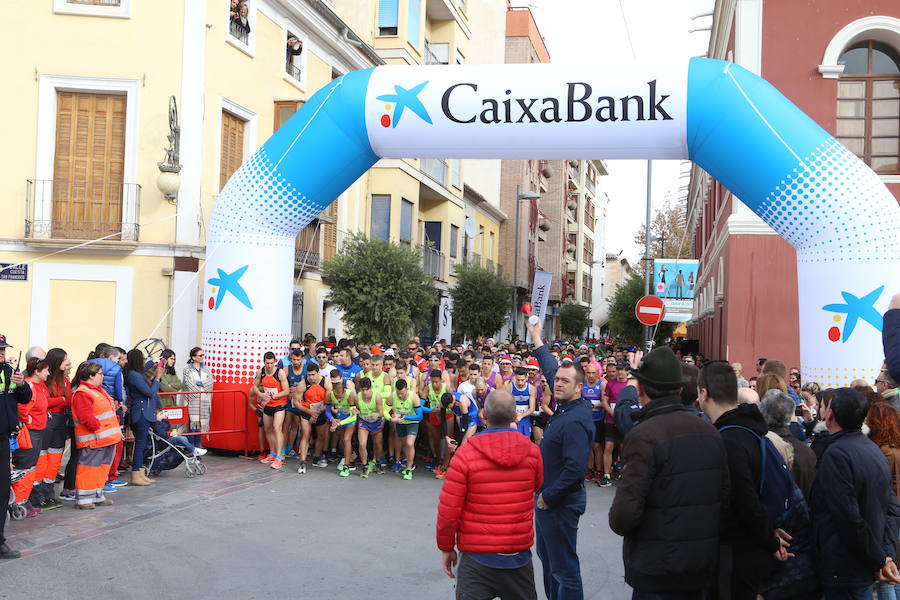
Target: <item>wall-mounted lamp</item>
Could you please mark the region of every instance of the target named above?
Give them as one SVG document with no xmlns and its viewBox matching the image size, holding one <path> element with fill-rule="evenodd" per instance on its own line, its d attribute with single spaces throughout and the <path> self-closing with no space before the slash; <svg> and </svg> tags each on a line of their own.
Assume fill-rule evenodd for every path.
<svg viewBox="0 0 900 600">
<path fill-rule="evenodd" d="M 167 200 L 173 204 L 180 187 L 180 180 L 179 173 L 183 165 L 179 163 L 180 129 L 178 122 L 177 106 L 175 97 L 171 96 L 169 102 L 169 121 L 170 133 L 167 137 L 170 146 L 165 150 L 166 156 L 165 162 L 157 162 L 160 173 L 157 180 L 157 186 Z"/>
</svg>

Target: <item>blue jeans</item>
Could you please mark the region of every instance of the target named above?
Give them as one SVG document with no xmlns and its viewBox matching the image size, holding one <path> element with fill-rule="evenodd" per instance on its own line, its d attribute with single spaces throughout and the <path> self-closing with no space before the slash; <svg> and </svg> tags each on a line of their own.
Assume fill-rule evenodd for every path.
<svg viewBox="0 0 900 600">
<path fill-rule="evenodd" d="M 582 489 L 576 496 L 565 505 L 550 509 L 536 509 L 535 514 L 536 536 L 536 550 L 543 567 L 543 580 L 545 592 L 548 600 L 583 600 L 583 591 L 579 560 L 576 549 L 579 518 L 584 513 L 586 501 L 585 493 Z"/>
<path fill-rule="evenodd" d="M 900 600 L 900 586 L 896 585 L 879 582 L 875 583 L 878 600 Z"/>
<path fill-rule="evenodd" d="M 195 435 L 193 436 L 189 436 L 188 438 L 194 447 L 203 447 L 201 441 L 202 435 Z M 201 428 L 195 428 L 189 425 L 189 432 L 199 432 Z"/>
<path fill-rule="evenodd" d="M 824 588 L 824 600 L 872 600 L 873 586 L 871 585 L 864 588 Z"/>
<path fill-rule="evenodd" d="M 150 422 L 144 419 L 131 422 L 131 428 L 134 438 L 134 449 L 132 463 L 132 471 L 139 471 L 144 465 L 147 444 L 150 426 Z"/>
<path fill-rule="evenodd" d="M 182 447 L 189 453 L 193 453 L 196 447 L 191 443 L 187 437 L 181 436 L 173 436 L 167 439 L 173 445 Z"/>
</svg>

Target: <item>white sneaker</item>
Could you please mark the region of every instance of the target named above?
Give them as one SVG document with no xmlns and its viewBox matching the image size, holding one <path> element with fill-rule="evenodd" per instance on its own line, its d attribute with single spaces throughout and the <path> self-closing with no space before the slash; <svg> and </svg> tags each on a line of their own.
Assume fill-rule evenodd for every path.
<svg viewBox="0 0 900 600">
<path fill-rule="evenodd" d="M 193 456 L 198 457 L 203 456 L 207 454 L 207 449 L 198 447 L 194 449 Z"/>
<path fill-rule="evenodd" d="M 343 458 L 341 458 L 337 467 L 339 469 L 345 465 L 345 459 Z"/>
<path fill-rule="evenodd" d="M 300 474 L 305 474 L 306 472 L 306 463 L 304 462 L 302 462 L 297 471 L 299 475 Z"/>
</svg>

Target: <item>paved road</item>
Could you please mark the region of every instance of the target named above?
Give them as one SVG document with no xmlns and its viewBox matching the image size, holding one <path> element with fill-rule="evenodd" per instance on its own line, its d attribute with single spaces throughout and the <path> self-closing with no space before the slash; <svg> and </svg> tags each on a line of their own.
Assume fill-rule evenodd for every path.
<svg viewBox="0 0 900 600">
<path fill-rule="evenodd" d="M 33 519 L 9 524 L 7 534 L 14 546 L 25 551 L 23 559 L 0 563 L 0 599 L 40 598 L 141 599 L 254 599 L 310 598 L 327 599 L 376 598 L 452 599 L 452 583 L 441 571 L 433 534 L 439 483 L 420 467 L 414 480 L 404 481 L 394 474 L 339 478 L 332 469 L 311 469 L 305 476 L 296 475 L 296 461 L 289 460 L 283 472 L 275 472 L 245 458 L 209 457 L 204 460 L 210 470 L 203 478 L 186 479 L 182 468 L 162 475 L 154 487 L 123 489 L 112 496 L 116 506 L 87 512 L 62 507 Z M 630 591 L 622 580 L 621 541 L 605 525 L 614 488 L 602 489 L 590 485 L 586 515 L 581 520 L 579 547 L 587 598 L 609 600 L 630 599 Z M 540 561 L 535 557 L 536 578 L 540 582 Z"/>
</svg>

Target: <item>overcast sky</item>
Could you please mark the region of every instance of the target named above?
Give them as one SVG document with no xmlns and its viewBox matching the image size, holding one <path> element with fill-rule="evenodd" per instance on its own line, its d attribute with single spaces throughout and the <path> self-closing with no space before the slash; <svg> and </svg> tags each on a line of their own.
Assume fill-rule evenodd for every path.
<svg viewBox="0 0 900 600">
<path fill-rule="evenodd" d="M 580 64 L 595 61 L 599 64 L 616 60 L 651 62 L 658 58 L 683 56 L 685 60 L 707 51 L 708 31 L 688 33 L 689 29 L 711 25 L 711 16 L 691 21 L 692 16 L 712 10 L 715 0 L 621 0 L 553 0 L 534 0 L 519 2 L 514 0 L 513 5 L 526 5 L 530 7 L 551 56 L 551 62 Z M 607 208 L 606 251 L 617 253 L 622 250 L 633 265 L 642 252 L 633 244 L 633 237 L 645 219 L 646 175 L 646 161 L 619 161 L 608 161 L 609 176 L 604 179 L 604 188 L 611 201 Z M 682 164 L 678 161 L 653 161 L 653 207 L 662 206 L 668 192 L 673 199 L 677 197 L 679 185 L 687 185 L 688 178 L 679 179 L 679 172 L 688 170 L 689 163 Z"/>
</svg>

